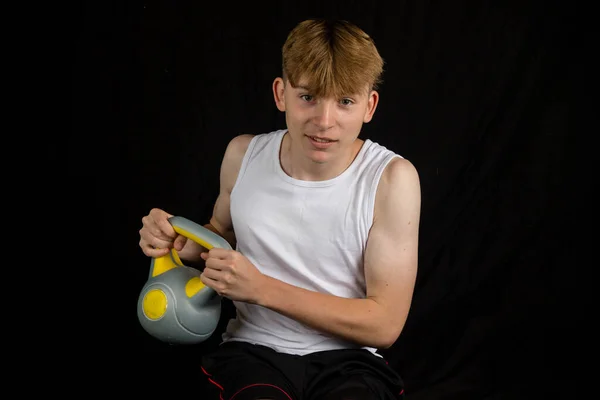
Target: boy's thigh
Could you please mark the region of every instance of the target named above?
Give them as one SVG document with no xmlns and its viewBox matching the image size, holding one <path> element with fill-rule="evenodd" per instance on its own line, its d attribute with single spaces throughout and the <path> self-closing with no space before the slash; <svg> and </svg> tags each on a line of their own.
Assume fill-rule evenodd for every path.
<svg viewBox="0 0 600 400">
<path fill-rule="evenodd" d="M 308 370 L 307 379 L 309 383 L 306 392 L 307 398 L 311 400 L 396 400 L 404 398 L 404 385 L 401 378 L 387 363 L 383 358 L 377 356 L 366 350 L 360 349 L 347 349 L 320 352 L 308 356 Z"/>
<path fill-rule="evenodd" d="M 389 400 L 401 398 L 393 394 L 383 381 L 378 378 L 366 375 L 356 374 L 336 378 L 323 384 L 321 387 L 313 391 L 309 400 Z"/>
<path fill-rule="evenodd" d="M 291 400 L 297 400 L 297 394 L 293 385 L 277 366 L 277 361 L 269 351 L 259 346 L 255 346 L 243 343 L 232 342 L 223 344 L 214 352 L 203 356 L 202 370 L 208 382 L 209 393 L 215 395 L 207 396 L 207 400 L 218 399 L 252 400 L 256 399 Z"/>
</svg>

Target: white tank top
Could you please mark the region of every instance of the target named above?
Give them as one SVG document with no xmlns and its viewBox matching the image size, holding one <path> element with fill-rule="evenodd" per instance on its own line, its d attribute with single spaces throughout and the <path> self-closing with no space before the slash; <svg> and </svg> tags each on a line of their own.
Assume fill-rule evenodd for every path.
<svg viewBox="0 0 600 400">
<path fill-rule="evenodd" d="M 243 254 L 264 274 L 305 289 L 348 298 L 365 298 L 366 290 L 363 263 L 363 256 L 372 222 L 375 196 L 379 180 L 384 169 L 391 159 L 399 156 L 382 146 L 367 139 L 353 162 L 343 173 L 332 179 L 324 181 L 304 181 L 292 178 L 282 170 L 279 157 L 281 144 L 286 130 L 280 130 L 254 136 L 243 159 L 238 177 L 231 194 L 231 214 L 237 242 L 237 250 Z M 238 315 L 229 322 L 222 337 L 223 341 L 244 341 L 270 347 L 280 352 L 302 355 L 318 351 L 346 348 L 356 348 L 360 346 L 320 332 L 265 307 L 234 301 Z M 375 353 L 376 348 L 362 347 Z"/>
</svg>

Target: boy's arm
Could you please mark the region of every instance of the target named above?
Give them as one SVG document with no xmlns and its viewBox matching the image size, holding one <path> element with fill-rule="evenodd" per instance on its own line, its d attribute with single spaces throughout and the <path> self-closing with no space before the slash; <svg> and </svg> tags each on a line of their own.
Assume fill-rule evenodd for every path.
<svg viewBox="0 0 600 400">
<path fill-rule="evenodd" d="M 359 344 L 379 348 L 387 348 L 395 342 L 403 329 L 410 307 L 417 273 L 418 247 L 421 195 L 418 175 L 412 164 L 403 158 L 391 162 L 384 172 L 377 192 L 374 221 L 370 232 L 366 249 L 364 265 L 367 289 L 366 298 L 349 299 L 303 289 L 266 276 L 262 278 L 257 303 L 314 328 Z"/>
</svg>

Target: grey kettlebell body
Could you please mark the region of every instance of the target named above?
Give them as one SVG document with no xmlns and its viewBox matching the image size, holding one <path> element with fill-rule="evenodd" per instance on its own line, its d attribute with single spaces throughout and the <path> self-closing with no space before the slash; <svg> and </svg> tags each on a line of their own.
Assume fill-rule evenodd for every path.
<svg viewBox="0 0 600 400">
<path fill-rule="evenodd" d="M 206 340 L 213 334 L 218 324 L 221 313 L 221 297 L 212 289 L 205 286 L 200 279 L 200 270 L 184 265 L 174 249 L 166 255 L 152 260 L 148 280 L 142 289 L 138 299 L 137 310 L 138 319 L 144 330 L 154 337 L 164 342 L 175 344 L 195 344 Z M 176 232 L 200 244 L 208 249 L 215 247 L 231 249 L 230 245 L 225 239 L 204 227 L 182 217 L 175 216 L 169 219 Z"/>
</svg>

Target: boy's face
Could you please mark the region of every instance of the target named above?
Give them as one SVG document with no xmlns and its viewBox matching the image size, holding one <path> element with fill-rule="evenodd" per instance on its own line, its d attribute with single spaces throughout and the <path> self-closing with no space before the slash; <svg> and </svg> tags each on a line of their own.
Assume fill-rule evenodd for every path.
<svg viewBox="0 0 600 400">
<path fill-rule="evenodd" d="M 276 104 L 279 110 L 286 113 L 287 128 L 294 141 L 300 144 L 309 158 L 318 163 L 323 163 L 334 158 L 346 156 L 351 149 L 361 130 L 363 123 L 368 123 L 372 118 L 378 102 L 378 92 L 370 90 L 367 84 L 361 93 L 349 94 L 340 98 L 316 98 L 301 80 L 297 87 L 292 87 L 288 80 L 284 82 L 281 78 L 276 78 L 273 87 Z"/>
</svg>

